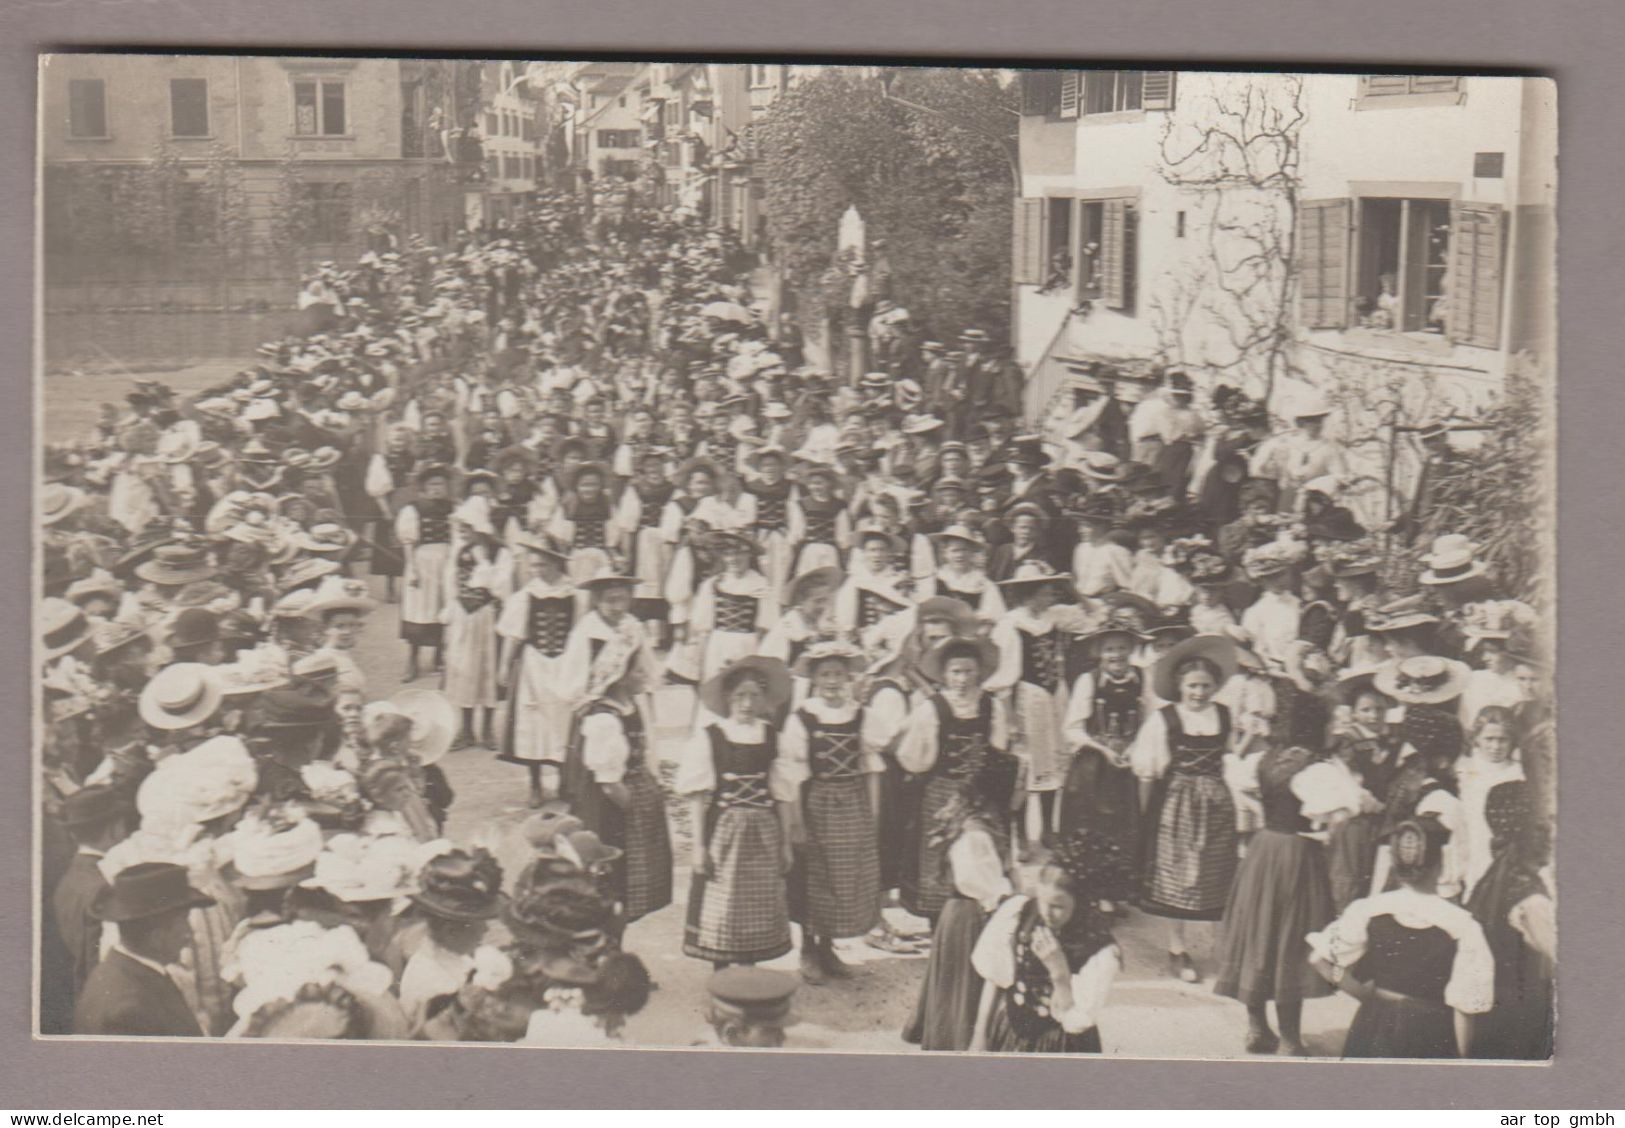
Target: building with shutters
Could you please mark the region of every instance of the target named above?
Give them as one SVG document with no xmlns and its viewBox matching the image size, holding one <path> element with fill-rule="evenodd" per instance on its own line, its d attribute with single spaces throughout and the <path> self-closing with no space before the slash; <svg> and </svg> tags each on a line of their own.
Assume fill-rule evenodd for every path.
<svg viewBox="0 0 1625 1128">
<path fill-rule="evenodd" d="M 482 63 L 481 146 L 485 164 L 485 184 L 481 199 L 483 219 L 488 222 L 515 220 L 536 188 L 542 170 L 545 133 L 542 83 L 527 77 L 527 63 L 509 60 Z"/>
<path fill-rule="evenodd" d="M 1196 72 L 1046 71 L 1022 74 L 1021 189 L 1014 213 L 1015 352 L 1029 375 L 1027 407 L 1034 420 L 1071 401 L 1068 389 L 1110 374 L 1121 398 L 1137 399 L 1161 365 L 1276 395 L 1360 380 L 1403 385 L 1415 412 L 1468 414 L 1499 386 L 1515 356 L 1526 350 L 1549 363 L 1554 342 L 1555 91 L 1549 80 L 1512 77 L 1356 75 L 1246 75 Z M 1215 182 L 1212 164 L 1190 155 L 1214 126 L 1243 133 L 1250 181 Z M 1262 246 L 1280 258 L 1256 293 L 1219 294 L 1215 277 L 1241 278 Z M 1278 340 L 1273 365 L 1262 358 Z M 1220 105 L 1245 113 L 1225 118 Z M 1209 137 L 1211 155 L 1225 144 Z"/>
</svg>

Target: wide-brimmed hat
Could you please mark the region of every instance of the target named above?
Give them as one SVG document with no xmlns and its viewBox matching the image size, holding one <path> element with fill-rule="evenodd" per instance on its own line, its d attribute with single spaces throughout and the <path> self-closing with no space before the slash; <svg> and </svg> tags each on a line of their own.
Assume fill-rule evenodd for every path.
<svg viewBox="0 0 1625 1128">
<path fill-rule="evenodd" d="M 306 557 L 298 560 L 284 569 L 278 579 L 278 588 L 286 594 L 307 587 L 340 570 L 341 566 L 336 560 L 318 557 Z"/>
<path fill-rule="evenodd" d="M 167 731 L 176 731 L 195 726 L 212 716 L 221 703 L 223 692 L 220 680 L 213 667 L 199 663 L 176 663 L 163 668 L 149 680 L 141 691 L 138 707 L 142 719 L 150 726 Z"/>
<path fill-rule="evenodd" d="M 635 587 L 643 582 L 636 576 L 627 574 L 615 566 L 613 561 L 606 561 L 599 571 L 577 582 L 576 587 L 594 594 L 615 587 Z"/>
<path fill-rule="evenodd" d="M 1069 584 L 1072 578 L 1070 573 L 1058 572 L 1046 562 L 1036 559 L 1026 559 L 1019 563 L 1010 577 L 998 583 L 1000 587 L 1012 591 L 1022 592 L 1034 586 L 1046 584 Z"/>
<path fill-rule="evenodd" d="M 1077 467 L 1084 476 L 1097 481 L 1115 483 L 1123 481 L 1125 474 L 1124 463 L 1115 455 L 1106 451 L 1087 451 L 1082 455 L 1081 464 Z"/>
<path fill-rule="evenodd" d="M 501 890 L 502 870 L 495 858 L 483 848 L 466 849 L 454 848 L 432 858 L 419 874 L 417 891 L 410 898 L 421 909 L 434 916 L 455 920 L 490 920 L 500 915 L 505 898 Z"/>
<path fill-rule="evenodd" d="M 1349 542 L 1360 540 L 1366 536 L 1367 530 L 1359 524 L 1353 513 L 1345 507 L 1334 506 L 1307 522 L 1305 531 L 1307 536 L 1318 539 Z"/>
<path fill-rule="evenodd" d="M 188 871 L 184 866 L 168 862 L 141 862 L 120 870 L 111 883 L 97 894 L 90 909 L 91 916 L 101 921 L 115 923 L 144 919 L 173 911 L 182 911 L 214 905 L 214 899 L 191 886 Z"/>
<path fill-rule="evenodd" d="M 906 417 L 901 426 L 902 433 L 913 435 L 928 434 L 944 427 L 944 421 L 930 414 L 915 414 Z"/>
<path fill-rule="evenodd" d="M 172 651 L 207 645 L 220 641 L 220 615 L 201 607 L 189 607 L 178 614 L 172 622 L 166 640 Z"/>
<path fill-rule="evenodd" d="M 91 637 L 90 623 L 82 608 L 66 599 L 50 597 L 42 602 L 40 610 L 40 624 L 44 656 L 46 660 L 51 660 L 73 651 Z"/>
<path fill-rule="evenodd" d="M 264 818 L 252 812 L 242 819 L 231 836 L 233 882 L 244 890 L 263 890 L 283 888 L 296 884 L 312 875 L 324 842 L 320 826 L 294 809 Z"/>
<path fill-rule="evenodd" d="M 264 692 L 289 685 L 289 673 L 285 659 L 278 650 L 249 648 L 239 651 L 235 662 L 214 668 L 224 696 L 236 696 Z"/>
<path fill-rule="evenodd" d="M 1132 611 L 1147 628 L 1160 618 L 1161 610 L 1155 602 L 1146 597 L 1131 591 L 1119 589 L 1100 596 L 1099 600 L 1107 609 L 1109 622 L 1119 625 L 1124 621 L 1125 614 Z"/>
<path fill-rule="evenodd" d="M 1305 556 L 1304 546 L 1295 541 L 1277 540 L 1245 550 L 1243 558 L 1243 566 L 1249 578 L 1260 579 L 1287 571 L 1302 562 Z"/>
<path fill-rule="evenodd" d="M 124 586 L 105 569 L 96 568 L 87 576 L 76 581 L 66 589 L 65 598 L 76 605 L 80 605 L 94 598 L 103 598 L 118 603 L 124 594 Z"/>
<path fill-rule="evenodd" d="M 81 489 L 58 482 L 49 482 L 39 490 L 39 520 L 42 525 L 50 526 L 58 523 L 84 507 L 89 501 L 88 495 Z"/>
<path fill-rule="evenodd" d="M 1430 552 L 1424 559 L 1427 568 L 1418 579 L 1420 583 L 1432 586 L 1453 584 L 1484 575 L 1488 569 L 1487 563 L 1475 558 L 1478 547 L 1466 536 L 1459 534 L 1448 534 L 1434 539 Z"/>
<path fill-rule="evenodd" d="M 420 763 L 425 766 L 435 763 L 445 755 L 455 738 L 458 724 L 456 710 L 441 692 L 428 689 L 403 689 L 394 694 L 389 700 L 394 709 L 412 722 L 408 746 Z"/>
<path fill-rule="evenodd" d="M 944 680 L 943 670 L 947 662 L 956 658 L 973 658 L 977 663 L 983 680 L 991 676 L 998 665 L 999 657 L 998 647 L 986 638 L 956 636 L 941 641 L 924 654 L 918 663 L 920 672 L 933 681 L 940 683 Z"/>
<path fill-rule="evenodd" d="M 753 678 L 765 684 L 766 707 L 762 712 L 770 717 L 791 700 L 793 685 L 790 670 L 782 660 L 752 654 L 733 663 L 699 686 L 700 704 L 717 716 L 726 717 L 729 712 L 727 699 L 732 689 L 744 678 Z"/>
<path fill-rule="evenodd" d="M 832 639 L 815 642 L 804 649 L 792 667 L 792 674 L 806 679 L 811 676 L 815 666 L 827 661 L 838 661 L 844 663 L 850 671 L 860 671 L 867 660 L 861 649 L 847 642 Z"/>
<path fill-rule="evenodd" d="M 1101 647 L 1107 639 L 1115 637 L 1125 637 L 1137 645 L 1151 641 L 1151 635 L 1124 624 L 1108 624 L 1082 637 L 1079 642 L 1089 655 L 1098 655 Z"/>
<path fill-rule="evenodd" d="M 379 835 L 338 834 L 329 839 L 317 859 L 314 874 L 300 883 L 303 887 L 323 889 L 339 900 L 349 903 L 391 900 L 406 896 L 414 890 L 427 854 L 437 853 L 450 845 L 445 840 L 423 845 L 406 836 L 393 834 Z"/>
<path fill-rule="evenodd" d="M 258 765 L 243 741 L 235 736 L 222 733 L 187 751 L 165 757 L 141 782 L 135 800 L 145 826 L 157 825 L 172 827 L 204 823 L 239 810 L 251 797 L 258 782 Z"/>
<path fill-rule="evenodd" d="M 152 558 L 135 567 L 135 574 L 145 581 L 168 586 L 179 586 L 190 582 L 212 578 L 217 573 L 205 547 L 172 543 L 160 545 L 154 550 Z"/>
<path fill-rule="evenodd" d="M 334 695 L 310 680 L 304 680 L 288 687 L 266 691 L 261 699 L 261 712 L 255 731 L 262 735 L 272 735 L 293 730 L 307 730 L 333 724 L 336 720 Z"/>
<path fill-rule="evenodd" d="M 957 540 L 970 545 L 974 548 L 984 549 L 988 547 L 987 543 L 983 537 L 976 531 L 963 524 L 955 523 L 947 526 L 938 532 L 930 534 L 932 541 Z"/>
<path fill-rule="evenodd" d="M 793 1025 L 796 1020 L 791 1003 L 799 982 L 787 973 L 751 966 L 735 966 L 716 971 L 707 983 L 713 1009 L 737 1014 L 743 1021 L 753 1026 L 782 1027 Z"/>
<path fill-rule="evenodd" d="M 1340 546 L 1341 550 L 1322 555 L 1323 564 L 1329 576 L 1334 579 L 1344 579 L 1377 574 L 1382 570 L 1383 562 L 1376 552 L 1356 547 Z"/>
<path fill-rule="evenodd" d="M 1331 414 L 1332 408 L 1326 396 L 1322 392 L 1315 390 L 1300 396 L 1291 404 L 1290 413 L 1292 419 L 1319 418 Z"/>
<path fill-rule="evenodd" d="M 1011 440 L 1007 445 L 990 460 L 1002 464 L 1014 464 L 1034 468 L 1039 468 L 1049 465 L 1052 460 L 1050 455 L 1044 451 L 1042 440 L 1036 436 L 1021 436 Z"/>
<path fill-rule="evenodd" d="M 571 549 L 562 542 L 546 534 L 522 529 L 513 539 L 513 545 L 527 551 L 543 554 L 552 558 L 561 564 L 568 564 L 571 557 Z"/>
<path fill-rule="evenodd" d="M 861 548 L 872 540 L 880 540 L 885 542 L 895 556 L 904 556 L 908 551 L 908 545 L 904 538 L 877 525 L 867 523 L 856 531 L 854 538 L 856 545 Z"/>
<path fill-rule="evenodd" d="M 1463 663 L 1433 655 L 1418 655 L 1385 665 L 1377 670 L 1373 678 L 1373 685 L 1388 697 L 1407 704 L 1440 704 L 1460 697 L 1467 684 L 1469 668 Z"/>
<path fill-rule="evenodd" d="M 303 612 L 305 616 L 316 619 L 335 611 L 346 610 L 364 614 L 371 612 L 378 604 L 369 596 L 366 581 L 333 575 L 324 579 L 316 589 L 310 602 Z"/>
<path fill-rule="evenodd" d="M 793 607 L 806 598 L 808 593 L 817 589 L 825 589 L 832 590 L 839 587 L 845 578 L 842 570 L 837 565 L 826 565 L 807 570 L 787 581 L 782 590 L 782 599 L 784 607 Z"/>
<path fill-rule="evenodd" d="M 298 541 L 298 547 L 305 552 L 341 556 L 346 553 L 354 546 L 359 538 L 355 532 L 336 522 L 326 521 L 312 525 Z"/>
<path fill-rule="evenodd" d="M 975 610 L 962 600 L 947 596 L 929 597 L 919 603 L 915 612 L 916 621 L 922 624 L 934 621 L 950 622 L 956 635 L 969 635 L 977 630 L 978 622 Z"/>
<path fill-rule="evenodd" d="M 1217 689 L 1221 688 L 1239 669 L 1238 647 L 1234 641 L 1223 635 L 1203 634 L 1189 638 L 1177 644 L 1158 660 L 1152 670 L 1152 688 L 1159 698 L 1176 703 L 1179 699 L 1176 675 L 1179 668 L 1188 659 L 1200 657 L 1211 662 L 1220 670 Z"/>
<path fill-rule="evenodd" d="M 1395 600 L 1363 613 L 1363 628 L 1369 633 L 1389 633 L 1437 624 L 1441 619 L 1429 610 L 1425 601 L 1421 596 L 1412 595 Z"/>
</svg>

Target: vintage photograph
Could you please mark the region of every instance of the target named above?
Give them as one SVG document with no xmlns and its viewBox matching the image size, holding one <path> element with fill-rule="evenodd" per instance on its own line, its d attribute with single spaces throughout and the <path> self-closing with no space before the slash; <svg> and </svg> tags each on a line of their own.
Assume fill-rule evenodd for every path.
<svg viewBox="0 0 1625 1128">
<path fill-rule="evenodd" d="M 1527 75 L 1110 70 L 1086 60 L 1045 67 L 95 53 L 45 55 L 39 63 L 35 801 L 36 1030 L 39 1037 L 420 1041 L 540 1046 L 1548 1062 L 1554 1044 L 1556 85 Z"/>
</svg>

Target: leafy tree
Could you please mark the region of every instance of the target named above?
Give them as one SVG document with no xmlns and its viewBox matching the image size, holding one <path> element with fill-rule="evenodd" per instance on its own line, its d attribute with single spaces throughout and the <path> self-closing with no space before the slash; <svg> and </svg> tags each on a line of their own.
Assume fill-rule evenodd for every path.
<svg viewBox="0 0 1625 1128">
<path fill-rule="evenodd" d="M 896 78 L 892 95 L 927 109 L 913 109 L 886 97 L 879 82 L 845 69 L 830 69 L 781 94 L 758 125 L 767 191 L 767 226 L 774 253 L 803 317 L 844 316 L 849 275 L 836 257 L 839 216 L 851 205 L 864 217 L 868 240 L 884 239 L 893 296 L 929 335 L 943 336 L 975 323 L 999 338 L 1008 334 L 1010 311 L 1010 236 L 1013 193 L 1011 163 L 1001 139 L 1016 137 L 1015 95 L 989 70 L 906 69 Z"/>
</svg>

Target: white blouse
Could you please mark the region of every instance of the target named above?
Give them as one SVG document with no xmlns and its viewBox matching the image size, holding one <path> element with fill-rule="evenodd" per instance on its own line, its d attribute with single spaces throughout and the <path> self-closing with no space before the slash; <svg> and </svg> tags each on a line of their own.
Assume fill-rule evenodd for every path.
<svg viewBox="0 0 1625 1128">
<path fill-rule="evenodd" d="M 1030 898 L 1024 895 L 1016 895 L 1003 902 L 991 917 L 978 938 L 972 954 L 972 965 L 982 978 L 998 988 L 1007 989 L 1014 984 L 1016 976 L 1015 944 L 1022 911 Z M 1052 1015 L 1067 1033 L 1080 1034 L 1095 1026 L 1114 980 L 1122 966 L 1120 949 L 1113 943 L 1095 953 L 1071 978 L 1072 1006 L 1066 1011 Z"/>
<path fill-rule="evenodd" d="M 983 684 L 989 692 L 999 692 L 1013 689 L 1022 678 L 1023 647 L 1019 632 L 1040 637 L 1049 635 L 1058 628 L 1053 607 L 1041 617 L 1033 614 L 1027 607 L 1018 607 L 1009 611 L 995 623 L 988 637 L 999 649 L 999 664 Z"/>
<path fill-rule="evenodd" d="M 923 697 L 910 713 L 897 750 L 898 763 L 908 772 L 918 774 L 927 772 L 935 765 L 939 752 L 939 724 L 934 695 Z M 989 744 L 1002 752 L 1008 745 L 1008 714 L 1003 702 L 993 698 Z M 979 695 L 968 705 L 947 696 L 950 708 L 957 717 L 968 720 L 977 716 L 981 700 Z"/>
<path fill-rule="evenodd" d="M 1133 578 L 1133 558 L 1128 549 L 1115 543 L 1092 544 L 1081 541 L 1074 551 L 1072 562 L 1073 583 L 1077 592 L 1084 597 L 1095 597 L 1117 589 L 1129 588 Z"/>
<path fill-rule="evenodd" d="M 1449 934 L 1457 944 L 1451 975 L 1443 997 L 1447 1005 L 1464 1014 L 1485 1014 L 1494 1004 L 1494 959 L 1481 927 L 1469 911 L 1438 896 L 1404 888 L 1353 901 L 1341 916 L 1324 930 L 1305 937 L 1314 956 L 1344 971 L 1356 965 L 1366 952 L 1369 921 L 1375 917 L 1388 915 L 1403 927 L 1417 929 L 1437 927 Z"/>
<path fill-rule="evenodd" d="M 803 708 L 816 719 L 829 724 L 843 724 L 851 721 L 859 708 L 854 702 L 832 706 L 819 697 L 809 697 L 792 711 L 779 737 L 779 758 L 772 780 L 775 798 L 786 803 L 800 800 L 800 787 L 811 778 L 809 747 L 810 735 L 799 714 Z M 888 741 L 890 733 L 883 717 L 873 721 L 865 709 L 859 732 L 862 751 L 862 770 L 867 773 L 884 772 L 885 763 L 880 753 Z"/>
<path fill-rule="evenodd" d="M 972 825 L 967 827 L 949 847 L 948 858 L 954 886 L 959 895 L 975 900 L 985 912 L 992 912 L 1003 899 L 1011 895 L 1014 890 L 992 836 L 985 830 Z"/>
<path fill-rule="evenodd" d="M 601 784 L 623 783 L 632 749 L 626 730 L 625 718 L 638 711 L 635 704 L 630 711 L 622 710 L 620 717 L 606 711 L 597 711 L 590 714 L 581 722 L 582 756 L 584 765 L 592 774 L 595 781 Z M 648 718 L 644 716 L 645 732 L 650 731 Z"/>
<path fill-rule="evenodd" d="M 693 796 L 714 790 L 717 782 L 709 725 L 700 725 L 680 749 L 673 786 L 678 795 Z M 741 724 L 729 718 L 714 722 L 730 742 L 740 745 L 760 745 L 768 741 L 768 725 L 762 721 Z M 781 741 L 777 755 L 769 769 L 769 784 L 777 791 L 775 776 L 783 771 L 784 749 Z"/>
<path fill-rule="evenodd" d="M 1130 748 L 1130 761 L 1136 776 L 1145 781 L 1152 781 L 1159 778 L 1167 771 L 1172 759 L 1170 736 L 1162 710 L 1158 709 L 1148 716 Z M 1182 705 L 1175 705 L 1184 733 L 1193 736 L 1216 736 L 1221 730 L 1219 708 L 1211 703 L 1205 709 L 1194 711 Z"/>
</svg>

